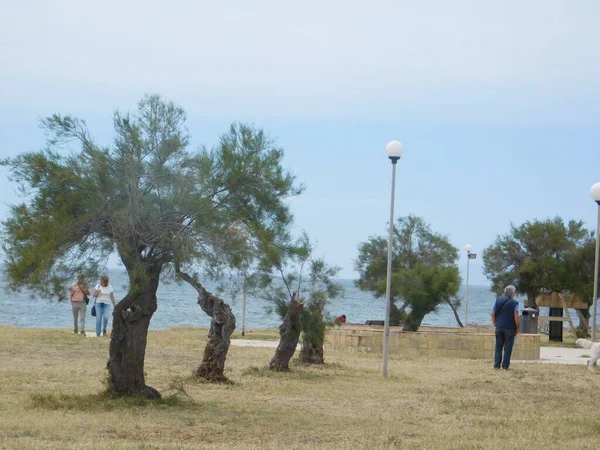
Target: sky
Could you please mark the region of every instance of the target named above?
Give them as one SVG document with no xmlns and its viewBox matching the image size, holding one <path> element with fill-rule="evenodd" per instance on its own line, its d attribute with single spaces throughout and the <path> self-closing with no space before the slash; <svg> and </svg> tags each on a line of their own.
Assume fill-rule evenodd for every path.
<svg viewBox="0 0 600 450">
<path fill-rule="evenodd" d="M 316 254 L 341 267 L 340 277 L 355 278 L 354 263 L 359 243 L 374 235 L 384 235 L 389 218 L 391 166 L 384 149 L 388 141 L 400 140 L 406 149 L 397 167 L 395 216 L 419 215 L 461 250 L 460 266 L 464 278 L 467 262 L 464 247 L 469 242 L 479 258 L 471 261 L 470 283 L 487 284 L 479 254 L 514 223 L 557 216 L 584 221 L 590 230 L 596 226 L 596 208 L 589 195 L 591 185 L 600 180 L 600 26 L 600 2 L 590 0 L 466 1 L 318 1 L 150 1 L 0 0 L 0 157 L 42 149 L 45 141 L 37 121 L 51 113 L 71 114 L 86 120 L 97 142 L 111 144 L 113 111 L 132 111 L 145 93 L 157 93 L 186 109 L 193 147 L 214 145 L 232 122 L 240 121 L 263 128 L 285 151 L 284 163 L 307 188 L 301 196 L 290 200 L 297 231 L 306 230 L 317 245 Z M 5 168 L 0 168 L 0 220 L 7 218 L 8 206 L 19 200 Z"/>
</svg>

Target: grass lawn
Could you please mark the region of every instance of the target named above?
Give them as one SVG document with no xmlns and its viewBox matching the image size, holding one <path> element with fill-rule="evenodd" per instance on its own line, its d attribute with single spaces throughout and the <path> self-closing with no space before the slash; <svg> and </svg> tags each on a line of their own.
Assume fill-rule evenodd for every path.
<svg viewBox="0 0 600 450">
<path fill-rule="evenodd" d="M 272 328 L 270 329 L 247 329 L 243 337 L 240 330 L 235 330 L 231 337 L 233 339 L 263 340 L 273 340 L 278 341 L 280 336 L 279 335 L 279 328 Z"/>
<path fill-rule="evenodd" d="M 381 378 L 381 355 L 332 352 L 326 354 L 327 364 L 321 367 L 294 366 L 292 374 L 272 373 L 264 369 L 274 352 L 273 348 L 230 347 L 226 371 L 234 385 L 211 385 L 194 380 L 190 375 L 200 362 L 207 334 L 207 329 L 180 328 L 150 333 L 146 357 L 147 382 L 165 395 L 161 401 L 150 402 L 140 399 L 110 399 L 102 395 L 109 339 L 74 336 L 66 330 L 47 330 L 0 327 L 0 449 L 379 449 L 598 449 L 600 445 L 600 375 L 589 374 L 586 367 L 514 362 L 512 372 L 494 370 L 490 361 L 391 357 L 388 379 Z M 271 335 L 273 330 L 254 330 L 252 335 Z"/>
</svg>

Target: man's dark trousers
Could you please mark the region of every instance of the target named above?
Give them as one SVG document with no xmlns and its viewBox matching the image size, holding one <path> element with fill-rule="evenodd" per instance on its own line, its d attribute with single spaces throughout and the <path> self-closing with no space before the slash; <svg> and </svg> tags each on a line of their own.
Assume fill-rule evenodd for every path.
<svg viewBox="0 0 600 450">
<path fill-rule="evenodd" d="M 498 327 L 496 327 L 495 335 L 496 339 L 495 352 L 495 358 L 494 367 L 498 369 L 502 366 L 503 369 L 508 369 L 510 362 L 513 346 L 517 330 Z M 503 350 L 504 352 L 504 358 L 502 361 Z"/>
</svg>

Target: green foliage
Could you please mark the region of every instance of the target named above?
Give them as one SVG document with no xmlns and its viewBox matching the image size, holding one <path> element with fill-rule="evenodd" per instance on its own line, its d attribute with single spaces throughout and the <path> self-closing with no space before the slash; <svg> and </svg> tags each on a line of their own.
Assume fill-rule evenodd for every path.
<svg viewBox="0 0 600 450">
<path fill-rule="evenodd" d="M 24 197 L 23 203 L 12 207 L 10 216 L 3 224 L 3 245 L 10 288 L 31 287 L 44 296 L 64 299 L 65 283 L 79 273 L 96 275 L 110 254 L 116 251 L 133 279 L 139 284 L 154 280 L 165 266 L 196 266 L 216 277 L 227 268 L 243 268 L 253 256 L 245 249 L 271 246 L 277 239 L 286 239 L 292 217 L 285 199 L 301 193 L 302 187 L 296 186 L 294 176 L 282 167 L 283 151 L 261 130 L 242 124 L 233 124 L 214 149 L 189 150 L 189 135 L 185 125 L 186 115 L 180 107 L 153 95 L 142 98 L 135 114 L 114 113 L 115 140 L 111 147 L 95 144 L 84 120 L 56 114 L 42 121 L 42 127 L 48 135 L 47 148 L 1 161 L 12 171 L 12 180 L 18 182 Z M 231 232 L 241 223 L 248 235 Z M 140 288 L 132 282 L 131 290 Z"/>
<path fill-rule="evenodd" d="M 582 221 L 570 221 L 566 224 L 560 216 L 552 219 L 528 221 L 518 227 L 511 224 L 510 232 L 497 238 L 491 246 L 483 251 L 484 273 L 492 282 L 492 290 L 500 294 L 506 285 L 513 284 L 519 293 L 527 294 L 530 305 L 534 304 L 535 297 L 541 290 L 570 291 L 581 295 L 584 300 L 591 301 L 592 292 L 594 257 L 594 243 L 593 234 L 586 230 Z"/>
<path fill-rule="evenodd" d="M 302 277 L 305 265 L 309 262 L 311 248 L 309 238 L 305 232 L 293 242 L 279 238 L 272 246 L 261 246 L 262 255 L 255 271 L 249 277 L 249 285 L 253 294 L 268 301 L 270 305 L 267 309 L 267 314 L 276 314 L 282 318 L 286 315 L 292 295 L 296 291 L 299 301 L 302 297 L 302 291 L 306 283 L 306 279 Z"/>
<path fill-rule="evenodd" d="M 292 244 L 282 245 L 272 248 L 269 253 L 271 260 L 265 262 L 253 276 L 254 294 L 272 303 L 266 312 L 270 314 L 274 313 L 283 319 L 288 311 L 293 292 L 297 293 L 297 300 L 304 302 L 304 306 L 301 319 L 304 338 L 318 347 L 323 345 L 326 327 L 333 322 L 326 316 L 325 309 L 330 300 L 343 295 L 343 287 L 332 280 L 341 268 L 328 265 L 323 258 L 313 258 L 314 248 L 305 232 Z M 269 267 L 275 267 L 276 275 L 271 271 Z"/>
<path fill-rule="evenodd" d="M 392 282 L 396 282 L 401 285 L 400 290 L 402 297 L 409 303 L 411 310 L 405 317 L 405 329 L 416 331 L 420 325 L 423 318 L 428 314 L 434 311 L 440 303 L 449 303 L 457 293 L 460 287 L 460 278 L 458 268 L 453 267 L 428 266 L 423 264 L 418 264 L 413 267 L 402 270 L 395 271 L 395 277 Z"/>
<path fill-rule="evenodd" d="M 458 257 L 458 249 L 451 245 L 446 236 L 432 232 L 428 224 L 421 218 L 412 216 L 397 219 L 393 232 L 391 290 L 390 294 L 392 302 L 404 301 L 411 310 L 404 315 L 405 329 L 417 329 L 425 315 L 435 310 L 441 302 L 455 302 L 461 281 L 457 265 Z M 356 283 L 361 290 L 371 292 L 377 297 L 384 297 L 386 290 L 387 260 L 387 236 L 373 236 L 359 245 L 359 254 L 354 266 L 360 275 Z"/>
<path fill-rule="evenodd" d="M 331 266 L 327 265 L 323 258 L 317 258 L 310 261 L 308 286 L 307 286 L 305 306 L 302 313 L 303 342 L 315 346 L 320 347 L 324 344 L 325 332 L 327 327 L 333 324 L 332 318 L 327 317 L 325 309 L 329 301 L 342 295 L 343 291 L 342 286 L 334 282 L 332 278 L 336 276 L 340 269 L 339 267 Z"/>
</svg>

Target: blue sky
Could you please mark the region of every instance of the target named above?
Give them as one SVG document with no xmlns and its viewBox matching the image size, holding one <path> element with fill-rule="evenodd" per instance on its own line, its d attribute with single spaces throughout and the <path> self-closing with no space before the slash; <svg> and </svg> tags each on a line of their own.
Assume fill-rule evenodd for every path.
<svg viewBox="0 0 600 450">
<path fill-rule="evenodd" d="M 591 185 L 600 180 L 600 50 L 600 3 L 593 1 L 388 1 L 350 2 L 309 0 L 301 2 L 112 1 L 104 2 L 0 0 L 0 155 L 4 157 L 42 148 L 44 140 L 36 119 L 55 112 L 85 117 L 97 141 L 110 143 L 112 111 L 134 109 L 137 100 L 146 93 L 158 93 L 187 109 L 193 145 L 213 145 L 232 121 L 250 122 L 265 129 L 286 151 L 285 163 L 307 187 L 305 194 L 291 201 L 298 230 L 305 229 L 318 244 L 317 253 L 343 268 L 340 276 L 353 279 L 357 245 L 372 234 L 384 234 L 389 212 L 391 168 L 385 154 L 386 142 L 396 139 L 404 143 L 406 152 L 398 167 L 396 213 L 421 215 L 462 250 L 470 242 L 478 254 L 513 223 L 559 215 L 567 219 L 582 219 L 593 229 L 597 212 L 588 192 Z M 3 168 L 0 177 L 0 217 L 4 219 L 16 196 Z M 472 284 L 486 284 L 479 260 L 472 261 Z M 464 254 L 460 266 L 466 270 Z"/>
</svg>

